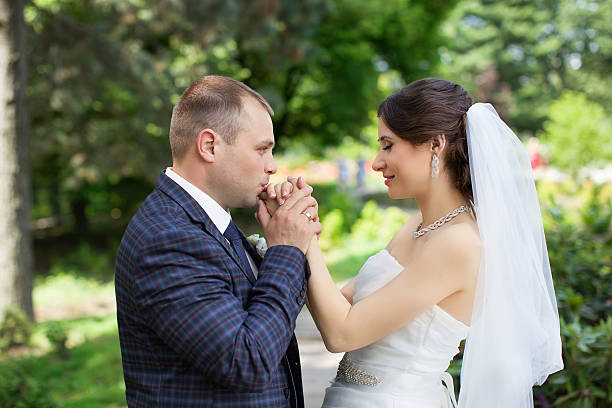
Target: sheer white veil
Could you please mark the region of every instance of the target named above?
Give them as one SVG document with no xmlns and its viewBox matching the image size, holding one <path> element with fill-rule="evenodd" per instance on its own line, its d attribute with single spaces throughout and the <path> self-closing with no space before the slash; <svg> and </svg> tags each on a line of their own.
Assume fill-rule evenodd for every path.
<svg viewBox="0 0 612 408">
<path fill-rule="evenodd" d="M 532 385 L 541 385 L 550 374 L 563 368 L 559 319 L 539 205 L 529 158 L 522 144 L 509 127 L 503 122 L 491 104 L 475 103 L 467 112 L 467 138 L 475 214 L 483 247 L 483 254 L 479 274 L 470 332 L 466 341 L 461 374 L 460 408 L 509 407 L 515 408 L 533 407 Z"/>
</svg>

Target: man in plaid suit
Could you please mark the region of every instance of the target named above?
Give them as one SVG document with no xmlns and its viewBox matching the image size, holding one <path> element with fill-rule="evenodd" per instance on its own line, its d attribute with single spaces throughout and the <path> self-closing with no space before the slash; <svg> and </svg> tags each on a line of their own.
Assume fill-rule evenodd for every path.
<svg viewBox="0 0 612 408">
<path fill-rule="evenodd" d="M 254 206 L 276 169 L 272 154 L 274 143 L 270 106 L 259 94 L 240 82 L 220 76 L 205 76 L 193 83 L 182 95 L 173 110 L 170 131 L 173 166 L 162 172 L 154 190 L 146 199 L 127 227 L 119 248 L 116 264 L 117 315 L 128 407 L 304 407 L 297 341 L 293 333 L 297 316 L 304 303 L 309 272 L 304 254 L 313 235 L 320 232 L 316 202 L 310 195 L 312 189 L 303 183 L 271 217 L 260 201 L 257 214 L 270 248 L 262 259 L 231 220 L 228 208 Z"/>
</svg>

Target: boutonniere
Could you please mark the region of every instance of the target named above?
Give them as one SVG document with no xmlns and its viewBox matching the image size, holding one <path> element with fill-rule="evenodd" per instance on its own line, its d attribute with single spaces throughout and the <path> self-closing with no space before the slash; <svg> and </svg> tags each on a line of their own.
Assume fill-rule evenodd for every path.
<svg viewBox="0 0 612 408">
<path fill-rule="evenodd" d="M 260 237 L 259 234 L 253 234 L 249 236 L 248 235 L 247 239 L 251 244 L 255 246 L 256 249 L 258 254 L 263 258 L 264 257 L 267 250 L 268 249 L 266 241 L 264 237 Z"/>
</svg>

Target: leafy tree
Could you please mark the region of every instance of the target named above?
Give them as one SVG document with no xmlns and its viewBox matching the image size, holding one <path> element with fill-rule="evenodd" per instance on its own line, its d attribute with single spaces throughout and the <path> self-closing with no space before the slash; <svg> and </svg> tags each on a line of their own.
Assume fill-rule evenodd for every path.
<svg viewBox="0 0 612 408">
<path fill-rule="evenodd" d="M 549 121 L 544 123 L 544 133 L 541 138 L 547 144 L 552 164 L 570 172 L 573 176 L 577 176 L 580 170 L 587 166 L 599 166 L 612 162 L 612 136 L 609 122 L 607 122 L 605 112 L 599 104 L 587 100 L 585 95 L 568 91 L 550 105 Z"/>
<path fill-rule="evenodd" d="M 500 2 L 489 0 L 466 0 L 459 5 L 445 27 L 445 33 L 450 40 L 447 46 L 440 49 L 443 63 L 440 73 L 468 86 L 480 101 L 493 102 L 503 115 L 517 130 L 533 133 L 540 129 L 547 116 L 549 104 L 560 97 L 564 89 L 585 92 L 589 99 L 601 104 L 606 112 L 612 111 L 612 99 L 605 85 L 609 78 L 609 68 L 612 61 L 612 30 L 609 22 L 612 18 L 612 2 L 605 0 L 562 0 L 558 1 L 542 0 L 529 1 L 515 0 Z"/>
<path fill-rule="evenodd" d="M 147 2 L 132 0 L 31 0 L 26 9 L 26 18 L 32 33 L 28 51 L 33 69 L 29 90 L 32 103 L 33 153 L 38 159 L 33 165 L 38 216 L 53 216 L 63 224 L 62 214 L 69 213 L 80 234 L 88 232 L 88 223 L 96 215 L 111 222 L 109 214 L 131 214 L 163 167 L 170 163 L 167 136 L 171 109 L 180 92 L 199 76 L 209 73 L 228 75 L 243 81 L 262 93 L 276 109 L 275 132 L 281 148 L 290 140 L 304 140 L 314 150 L 338 143 L 345 137 L 360 137 L 361 128 L 370 121 L 368 113 L 380 102 L 379 79 L 388 71 L 406 80 L 425 75 L 437 60 L 436 51 L 439 40 L 436 31 L 453 3 L 421 0 L 365 1 L 334 0 L 288 1 L 273 0 L 185 1 L 154 0 Z"/>
</svg>

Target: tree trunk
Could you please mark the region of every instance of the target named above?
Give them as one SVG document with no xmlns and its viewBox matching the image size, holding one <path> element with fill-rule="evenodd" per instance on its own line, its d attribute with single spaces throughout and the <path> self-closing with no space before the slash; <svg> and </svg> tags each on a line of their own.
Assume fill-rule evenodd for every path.
<svg viewBox="0 0 612 408">
<path fill-rule="evenodd" d="M 0 246 L 0 316 L 4 315 L 4 309 L 10 305 L 16 305 L 33 318 L 32 292 L 33 258 L 30 225 L 31 194 L 30 189 L 30 165 L 28 152 L 29 142 L 29 131 L 26 100 L 26 91 L 27 71 L 25 45 L 26 26 L 24 20 L 24 0 L 0 0 L 0 238 L 2 242 Z"/>
</svg>

